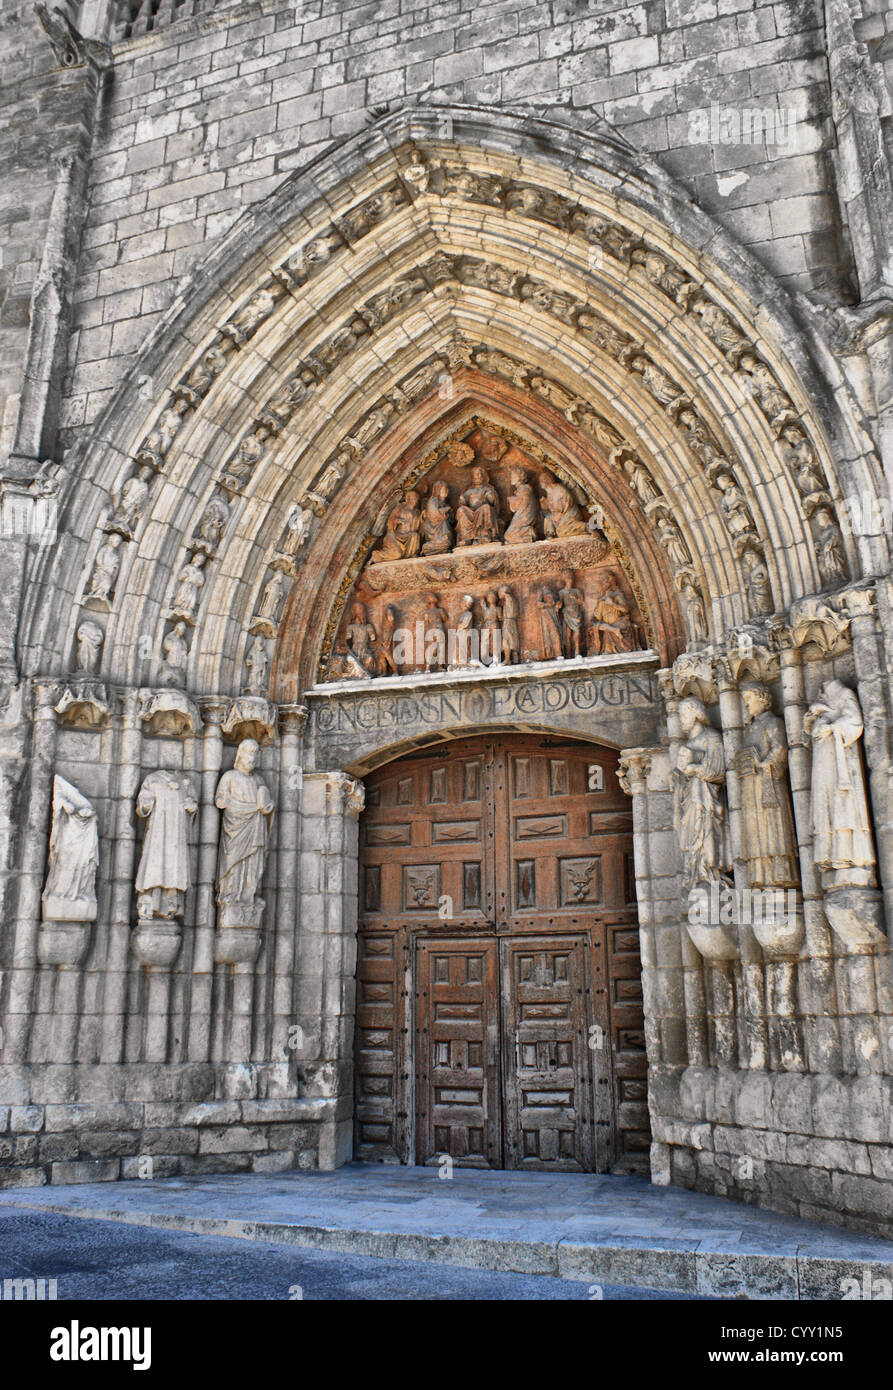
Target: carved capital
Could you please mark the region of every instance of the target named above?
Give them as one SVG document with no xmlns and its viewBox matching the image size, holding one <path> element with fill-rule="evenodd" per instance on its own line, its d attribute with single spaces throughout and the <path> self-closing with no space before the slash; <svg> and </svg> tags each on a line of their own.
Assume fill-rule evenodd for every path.
<svg viewBox="0 0 893 1390">
<path fill-rule="evenodd" d="M 654 750 L 647 748 L 634 748 L 621 751 L 617 769 L 618 782 L 624 792 L 628 795 L 638 794 L 644 791 L 651 765 Z"/>
<path fill-rule="evenodd" d="M 359 816 L 365 804 L 365 789 L 363 783 L 342 772 L 328 774 L 326 780 L 328 809 L 330 814 L 340 815 L 355 818 Z"/>
<path fill-rule="evenodd" d="M 281 734 L 292 733 L 300 734 L 304 729 L 308 715 L 308 710 L 306 706 L 299 704 L 287 704 L 279 706 L 279 728 Z"/>
<path fill-rule="evenodd" d="M 877 600 L 874 585 L 858 585 L 844 590 L 836 596 L 847 616 L 852 620 L 867 620 L 876 621 L 877 611 Z"/>
<path fill-rule="evenodd" d="M 810 596 L 792 603 L 788 617 L 788 628 L 792 645 L 799 648 L 813 643 L 825 655 L 845 650 L 850 643 L 850 618 L 834 610 L 826 600 L 818 596 Z"/>
<path fill-rule="evenodd" d="M 229 708 L 229 700 L 222 697 L 211 696 L 199 699 L 198 703 L 203 724 L 207 727 L 221 727 L 223 723 Z"/>
<path fill-rule="evenodd" d="M 714 704 L 718 697 L 717 675 L 714 658 L 708 654 L 697 654 L 683 653 L 674 663 L 672 670 L 673 685 L 675 693 L 679 698 L 692 693 L 705 704 Z"/>
</svg>

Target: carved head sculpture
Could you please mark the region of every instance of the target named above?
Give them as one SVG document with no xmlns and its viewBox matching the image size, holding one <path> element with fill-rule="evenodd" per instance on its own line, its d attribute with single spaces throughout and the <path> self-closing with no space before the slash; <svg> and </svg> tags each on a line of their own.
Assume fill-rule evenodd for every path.
<svg viewBox="0 0 893 1390">
<path fill-rule="evenodd" d="M 411 490 L 406 493 L 404 501 L 406 506 L 414 510 L 419 508 L 420 495 L 417 491 Z"/>
<path fill-rule="evenodd" d="M 252 773 L 256 766 L 259 754 L 259 746 L 255 739 L 244 739 L 240 744 L 236 753 L 234 765 L 236 770 L 245 773 Z"/>
<path fill-rule="evenodd" d="M 367 613 L 366 606 L 361 602 L 357 601 L 353 605 L 350 612 L 350 618 L 352 623 L 359 623 L 364 624 L 367 620 Z"/>
<path fill-rule="evenodd" d="M 472 470 L 471 474 L 472 484 L 477 487 L 484 486 L 489 482 L 486 470 L 479 466 L 475 466 Z"/>
<path fill-rule="evenodd" d="M 703 702 L 696 697 L 688 696 L 681 701 L 678 710 L 680 723 L 683 733 L 688 738 L 699 726 L 709 726 L 709 719 Z"/>
<path fill-rule="evenodd" d="M 742 702 L 748 721 L 752 721 L 765 711 L 771 708 L 771 694 L 765 685 L 757 680 L 742 684 L 740 690 Z"/>
</svg>

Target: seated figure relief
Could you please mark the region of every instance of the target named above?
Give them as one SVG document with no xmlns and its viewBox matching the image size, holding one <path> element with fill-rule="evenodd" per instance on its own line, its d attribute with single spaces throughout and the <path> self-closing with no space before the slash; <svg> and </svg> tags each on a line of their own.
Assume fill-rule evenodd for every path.
<svg viewBox="0 0 893 1390">
<path fill-rule="evenodd" d="M 411 491 L 406 494 L 405 499 L 394 507 L 388 518 L 384 537 L 381 546 L 372 552 L 371 561 L 375 563 L 416 557 L 420 553 L 422 542 L 422 522 L 418 493 Z"/>
<path fill-rule="evenodd" d="M 457 546 L 466 546 L 500 541 L 500 526 L 498 513 L 499 499 L 495 489 L 490 483 L 487 473 L 483 468 L 475 467 L 471 475 L 471 485 L 461 494 L 456 512 L 457 528 Z"/>
</svg>

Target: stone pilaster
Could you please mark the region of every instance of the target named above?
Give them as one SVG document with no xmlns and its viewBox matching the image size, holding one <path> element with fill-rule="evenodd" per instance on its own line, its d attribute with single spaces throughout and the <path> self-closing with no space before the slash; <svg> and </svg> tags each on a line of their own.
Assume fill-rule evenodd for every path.
<svg viewBox="0 0 893 1390">
<path fill-rule="evenodd" d="M 229 706 L 228 700 L 211 697 L 199 702 L 203 721 L 198 863 L 195 903 L 195 926 L 192 963 L 191 998 L 189 1016 L 188 1057 L 195 1062 L 209 1060 L 211 1043 L 210 1036 L 214 967 L 215 913 L 214 889 L 218 849 L 220 816 L 215 804 L 215 796 L 223 759 L 222 725 Z"/>
</svg>

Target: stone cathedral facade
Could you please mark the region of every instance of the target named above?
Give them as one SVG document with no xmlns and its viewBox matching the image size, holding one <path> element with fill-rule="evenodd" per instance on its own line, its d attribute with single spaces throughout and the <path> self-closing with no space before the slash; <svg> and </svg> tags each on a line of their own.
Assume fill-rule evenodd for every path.
<svg viewBox="0 0 893 1390">
<path fill-rule="evenodd" d="M 634 1173 L 864 1230 L 893 1231 L 893 899 L 891 509 L 893 366 L 893 15 L 880 0 L 492 0 L 297 0 L 66 0 L 3 7 L 0 526 L 0 1185 L 335 1166 L 349 1160 Z"/>
</svg>

